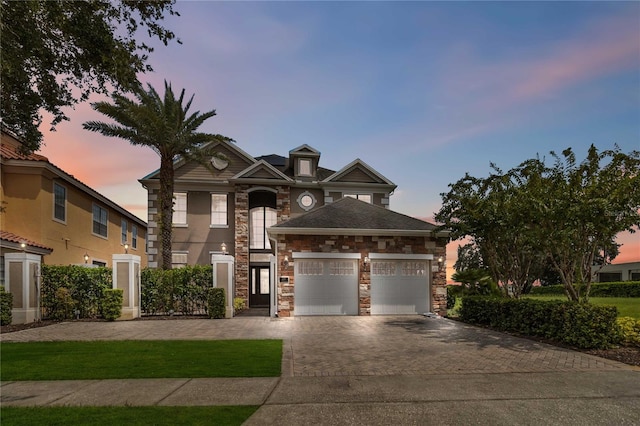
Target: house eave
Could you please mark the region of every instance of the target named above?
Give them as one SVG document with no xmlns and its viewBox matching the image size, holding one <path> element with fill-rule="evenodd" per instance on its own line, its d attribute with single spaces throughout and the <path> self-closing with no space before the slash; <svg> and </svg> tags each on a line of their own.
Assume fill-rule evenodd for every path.
<svg viewBox="0 0 640 426">
<path fill-rule="evenodd" d="M 267 232 L 269 236 L 284 235 L 332 235 L 355 236 L 416 236 L 435 237 L 440 238 L 445 237 L 449 238 L 449 231 L 419 230 L 403 229 L 367 229 L 345 228 L 311 228 L 289 227 L 276 227 L 267 228 Z"/>
</svg>

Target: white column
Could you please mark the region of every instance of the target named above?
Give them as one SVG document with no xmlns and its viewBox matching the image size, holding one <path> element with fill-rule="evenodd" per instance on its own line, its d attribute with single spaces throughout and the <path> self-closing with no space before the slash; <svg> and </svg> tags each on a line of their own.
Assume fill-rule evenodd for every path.
<svg viewBox="0 0 640 426">
<path fill-rule="evenodd" d="M 230 255 L 211 254 L 211 260 L 213 271 L 213 287 L 225 288 L 226 305 L 225 318 L 232 318 L 234 315 L 234 308 L 233 304 L 234 294 L 234 257 Z"/>
<path fill-rule="evenodd" d="M 4 255 L 5 269 L 5 290 L 13 294 L 12 324 L 24 324 L 35 321 L 40 319 L 40 274 L 41 256 L 22 252 L 7 253 Z"/>
<path fill-rule="evenodd" d="M 112 254 L 113 285 L 113 289 L 123 289 L 123 302 L 122 313 L 119 319 L 132 319 L 140 316 L 141 273 L 140 268 L 141 260 L 140 256 L 128 254 Z"/>
</svg>

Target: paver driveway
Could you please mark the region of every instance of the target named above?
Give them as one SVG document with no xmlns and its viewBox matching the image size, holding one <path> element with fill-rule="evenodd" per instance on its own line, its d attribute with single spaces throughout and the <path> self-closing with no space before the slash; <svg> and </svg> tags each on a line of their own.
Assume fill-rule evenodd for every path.
<svg viewBox="0 0 640 426">
<path fill-rule="evenodd" d="M 420 316 L 377 316 L 373 317 L 304 317 L 276 319 L 249 317 L 241 317 L 228 320 L 147 320 L 108 322 L 70 322 L 1 335 L 0 341 L 94 340 L 125 339 L 239 339 L 280 338 L 284 340 L 283 376 L 409 375 L 539 372 L 560 371 L 605 371 L 630 369 L 627 365 L 593 356 L 463 324 L 452 320 L 428 318 Z"/>
</svg>

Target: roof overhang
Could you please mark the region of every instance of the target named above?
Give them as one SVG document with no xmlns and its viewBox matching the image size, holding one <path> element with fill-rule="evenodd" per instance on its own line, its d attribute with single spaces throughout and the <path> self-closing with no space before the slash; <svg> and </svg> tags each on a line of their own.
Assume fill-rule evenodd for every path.
<svg viewBox="0 0 640 426">
<path fill-rule="evenodd" d="M 379 229 L 366 229 L 344 228 L 314 228 L 284 227 L 273 226 L 266 229 L 269 236 L 284 235 L 327 235 L 350 236 L 417 236 L 441 238 L 449 238 L 450 231 L 419 230 Z"/>
</svg>

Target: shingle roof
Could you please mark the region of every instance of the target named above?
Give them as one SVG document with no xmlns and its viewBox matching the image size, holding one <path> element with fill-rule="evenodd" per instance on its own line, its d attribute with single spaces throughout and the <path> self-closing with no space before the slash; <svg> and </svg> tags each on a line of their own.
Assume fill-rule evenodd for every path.
<svg viewBox="0 0 640 426">
<path fill-rule="evenodd" d="M 24 242 L 26 245 L 34 247 L 41 248 L 46 250 L 53 251 L 53 249 L 44 245 L 28 239 L 19 236 L 10 232 L 4 231 L 0 231 L 0 239 L 5 241 L 19 244 Z"/>
<path fill-rule="evenodd" d="M 333 203 L 327 204 L 317 209 L 280 223 L 271 227 L 277 234 L 279 230 L 285 230 L 293 232 L 297 229 L 301 230 L 310 228 L 314 229 L 351 230 L 365 230 L 404 231 L 432 231 L 436 229 L 436 225 L 362 201 L 349 197 L 345 197 Z"/>
</svg>

